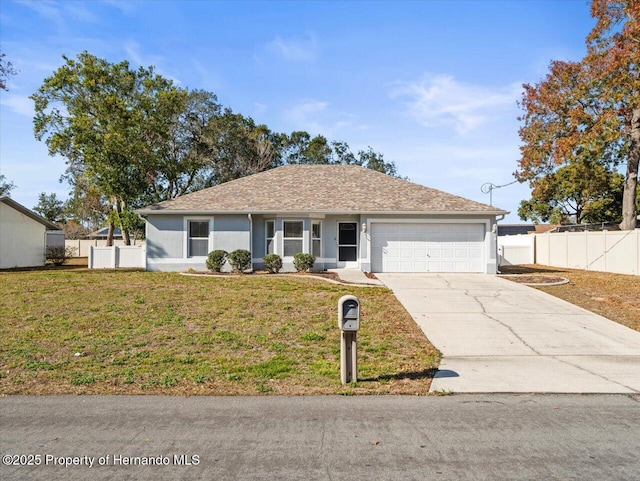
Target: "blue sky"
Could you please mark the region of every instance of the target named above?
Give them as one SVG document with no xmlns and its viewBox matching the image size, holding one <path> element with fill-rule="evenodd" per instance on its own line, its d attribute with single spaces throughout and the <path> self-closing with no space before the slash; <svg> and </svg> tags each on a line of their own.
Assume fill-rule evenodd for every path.
<svg viewBox="0 0 640 481">
<path fill-rule="evenodd" d="M 11 197 L 30 208 L 36 204 L 39 192 L 54 192 L 66 200 L 69 186 L 57 182 L 65 167 L 64 159 L 49 157 L 44 143 L 35 140 L 32 127 L 33 105 L 28 98 L 63 62 L 60 56 L 74 57 L 83 50 L 116 63 L 126 58 L 133 67 L 154 65 L 160 73 L 183 87 L 213 91 L 221 103 L 281 133 L 302 130 L 347 142 L 354 151 L 371 146 L 397 165 L 399 173 L 412 181 L 489 204 L 489 196 L 479 190 L 486 181 L 499 185 L 511 182 L 519 159 L 518 104 L 523 83 L 535 83 L 544 77 L 551 59 L 578 60 L 586 53 L 584 39 L 593 25 L 586 0 L 523 0 L 294 2 L 246 1 L 83 1 L 61 0 L 16 1 L 0 0 L 0 47 L 19 72 L 9 83 L 9 92 L 0 92 L 0 172 L 17 185 Z M 517 184 L 493 191 L 493 204 L 511 212 L 504 222 L 519 222 L 516 213 L 520 200 L 530 197 L 528 187 Z"/>
</svg>

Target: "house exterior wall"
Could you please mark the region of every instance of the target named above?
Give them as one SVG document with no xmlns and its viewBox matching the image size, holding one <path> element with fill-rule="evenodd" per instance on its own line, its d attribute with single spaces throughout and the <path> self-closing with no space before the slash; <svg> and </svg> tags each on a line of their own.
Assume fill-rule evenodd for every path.
<svg viewBox="0 0 640 481">
<path fill-rule="evenodd" d="M 371 271 L 371 238 L 372 226 L 376 223 L 444 223 L 461 224 L 468 223 L 482 225 L 484 233 L 483 264 L 485 273 L 497 273 L 496 253 L 497 245 L 494 230 L 495 220 L 493 216 L 484 216 L 461 215 L 457 216 L 417 215 L 316 215 L 312 214 L 290 215 L 220 215 L 211 216 L 151 215 L 147 217 L 147 270 L 183 271 L 188 269 L 206 270 L 206 257 L 187 257 L 187 228 L 189 220 L 208 220 L 210 225 L 209 250 L 223 249 L 229 252 L 238 249 L 246 249 L 252 252 L 253 269 L 263 269 L 263 256 L 266 252 L 266 221 L 274 221 L 274 252 L 283 258 L 283 272 L 294 270 L 293 257 L 283 257 L 283 230 L 285 221 L 303 221 L 302 252 L 310 253 L 313 222 L 320 222 L 322 234 L 321 256 L 316 259 L 314 270 L 322 270 L 346 266 L 338 261 L 338 226 L 340 222 L 353 222 L 357 223 L 358 243 L 358 262 L 347 267 L 357 267 L 364 271 Z"/>
<path fill-rule="evenodd" d="M 248 216 L 238 215 L 205 216 L 197 215 L 191 216 L 185 215 L 153 215 L 147 217 L 146 230 L 147 262 L 146 269 L 153 271 L 184 271 L 190 269 L 205 271 L 206 267 L 206 256 L 189 257 L 187 232 L 189 221 L 209 221 L 208 252 L 219 249 L 230 251 L 238 249 L 251 250 L 250 234 L 251 226 Z"/>
<path fill-rule="evenodd" d="M 28 267 L 43 266 L 45 262 L 45 226 L 4 203 L 0 203 L 0 268 Z"/>
<path fill-rule="evenodd" d="M 283 257 L 283 230 L 285 221 L 303 221 L 302 253 L 311 253 L 312 229 L 312 224 L 317 222 L 321 224 L 321 256 L 316 256 L 316 261 L 313 270 L 323 270 L 337 267 L 337 235 L 339 222 L 354 222 L 359 223 L 360 215 L 329 215 L 305 214 L 303 215 L 289 215 L 285 216 L 267 215 L 259 215 L 253 216 L 253 235 L 252 239 L 254 268 L 259 269 L 264 268 L 263 258 L 266 254 L 266 221 L 274 221 L 274 252 L 283 258 L 283 267 L 282 271 L 286 272 L 295 270 L 293 263 L 293 257 Z"/>
</svg>

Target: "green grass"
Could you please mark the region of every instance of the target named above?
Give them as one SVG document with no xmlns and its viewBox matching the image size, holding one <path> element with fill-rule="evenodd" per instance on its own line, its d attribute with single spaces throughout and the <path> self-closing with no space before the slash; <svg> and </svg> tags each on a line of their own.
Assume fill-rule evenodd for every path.
<svg viewBox="0 0 640 481">
<path fill-rule="evenodd" d="M 440 356 L 388 289 L 331 285 L 318 279 L 260 276 L 190 277 L 177 274 L 52 268 L 42 270 L 0 271 L 0 394 L 118 393 L 123 394 L 225 395 L 252 394 L 350 394 L 365 393 L 426 394 Z M 339 380 L 339 333 L 336 316 L 338 298 L 346 294 L 354 294 L 362 300 L 362 319 L 359 334 L 359 382 L 342 387 Z"/>
</svg>

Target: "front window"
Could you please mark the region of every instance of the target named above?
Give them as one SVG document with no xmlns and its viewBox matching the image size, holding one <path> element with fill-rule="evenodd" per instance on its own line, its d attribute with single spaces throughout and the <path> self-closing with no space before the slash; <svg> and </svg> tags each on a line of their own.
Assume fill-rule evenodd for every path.
<svg viewBox="0 0 640 481">
<path fill-rule="evenodd" d="M 321 223 L 319 222 L 312 223 L 311 248 L 311 254 L 317 258 L 322 257 L 321 240 Z"/>
<path fill-rule="evenodd" d="M 209 221 L 189 221 L 188 232 L 189 233 L 188 240 L 188 257 L 208 256 L 209 225 Z"/>
<path fill-rule="evenodd" d="M 266 254 L 274 254 L 275 252 L 274 236 L 275 232 L 275 228 L 274 221 L 266 221 Z"/>
<path fill-rule="evenodd" d="M 286 257 L 291 257 L 300 252 L 303 252 L 303 221 L 283 221 L 283 228 L 284 233 L 283 240 L 283 255 Z"/>
</svg>

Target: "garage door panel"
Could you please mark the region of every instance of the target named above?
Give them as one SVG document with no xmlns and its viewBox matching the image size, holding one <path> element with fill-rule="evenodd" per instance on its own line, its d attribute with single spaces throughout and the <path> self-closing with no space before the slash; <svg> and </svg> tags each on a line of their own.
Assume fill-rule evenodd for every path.
<svg viewBox="0 0 640 481">
<path fill-rule="evenodd" d="M 422 224 L 400 223 L 396 224 L 374 223 L 372 227 L 372 271 L 377 272 L 483 272 L 484 224 Z"/>
</svg>

